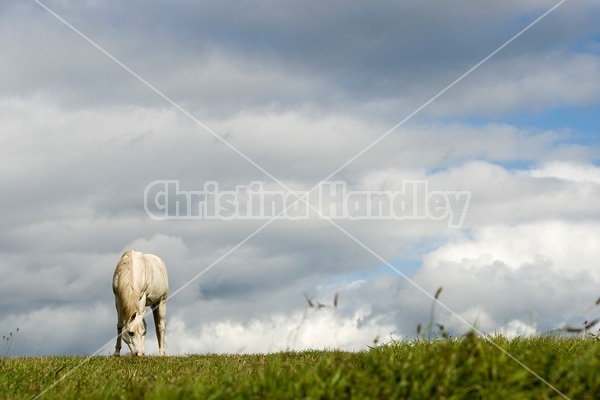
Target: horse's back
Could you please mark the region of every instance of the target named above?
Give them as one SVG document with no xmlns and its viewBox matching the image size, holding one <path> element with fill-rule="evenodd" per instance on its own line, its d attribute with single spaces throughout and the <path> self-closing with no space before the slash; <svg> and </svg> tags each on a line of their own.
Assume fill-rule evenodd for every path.
<svg viewBox="0 0 600 400">
<path fill-rule="evenodd" d="M 158 256 L 151 254 L 142 254 L 142 259 L 145 265 L 146 272 L 146 276 L 149 282 L 148 289 L 148 298 L 156 301 L 167 298 L 168 292 L 168 276 L 166 266 L 163 260 Z"/>
<path fill-rule="evenodd" d="M 115 295 L 122 294 L 123 286 L 130 286 L 139 293 L 145 293 L 154 302 L 167 297 L 168 291 L 168 276 L 166 267 L 164 261 L 158 256 L 151 254 L 147 254 L 140 252 L 135 249 L 131 249 L 123 254 L 121 259 L 115 270 L 113 277 L 113 291 Z"/>
</svg>

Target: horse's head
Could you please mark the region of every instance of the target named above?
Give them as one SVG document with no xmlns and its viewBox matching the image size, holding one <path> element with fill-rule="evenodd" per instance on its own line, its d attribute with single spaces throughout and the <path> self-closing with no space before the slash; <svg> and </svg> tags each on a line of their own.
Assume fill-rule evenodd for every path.
<svg viewBox="0 0 600 400">
<path fill-rule="evenodd" d="M 146 331 L 146 324 L 143 313 L 134 312 L 127 323 L 126 323 L 122 332 L 122 337 L 124 341 L 128 346 L 132 354 L 139 356 L 144 356 L 144 347 Z"/>
</svg>

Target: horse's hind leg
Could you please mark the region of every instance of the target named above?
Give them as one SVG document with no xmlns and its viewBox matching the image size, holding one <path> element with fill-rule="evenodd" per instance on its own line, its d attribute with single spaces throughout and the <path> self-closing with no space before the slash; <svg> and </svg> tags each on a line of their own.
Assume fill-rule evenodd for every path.
<svg viewBox="0 0 600 400">
<path fill-rule="evenodd" d="M 164 345 L 164 341 L 166 329 L 166 298 L 159 303 L 157 307 L 153 308 L 153 315 L 155 326 L 158 343 L 159 349 L 159 355 L 165 355 Z"/>
</svg>

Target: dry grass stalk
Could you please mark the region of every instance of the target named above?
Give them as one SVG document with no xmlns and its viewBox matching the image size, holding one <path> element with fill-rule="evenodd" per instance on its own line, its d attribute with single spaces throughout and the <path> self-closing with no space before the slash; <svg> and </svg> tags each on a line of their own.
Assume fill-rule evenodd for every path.
<svg viewBox="0 0 600 400">
<path fill-rule="evenodd" d="M 8 336 L 3 335 L 3 342 L 5 342 L 5 346 L 6 346 L 5 352 L 2 358 L 6 358 L 8 355 L 15 335 L 19 330 L 19 328 L 16 328 L 15 332 L 10 332 Z"/>
</svg>

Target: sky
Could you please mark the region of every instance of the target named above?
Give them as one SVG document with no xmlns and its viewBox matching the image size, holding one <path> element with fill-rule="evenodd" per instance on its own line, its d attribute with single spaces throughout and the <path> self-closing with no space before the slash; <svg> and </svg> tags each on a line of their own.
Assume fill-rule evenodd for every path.
<svg viewBox="0 0 600 400">
<path fill-rule="evenodd" d="M 0 334 L 14 333 L 10 347 L 3 341 L 0 353 L 15 356 L 111 354 L 117 329 L 111 276 L 123 252 L 131 248 L 163 257 L 169 271 L 170 297 L 167 306 L 166 354 L 257 353 L 309 349 L 365 350 L 376 342 L 416 338 L 418 325 L 439 324 L 456 337 L 472 330 L 516 336 L 551 332 L 600 317 L 600 245 L 600 3 L 591 0 L 567 1 L 523 31 L 558 3 L 553 1 L 422 2 L 228 2 L 7 0 L 0 5 Z M 329 182 L 342 182 L 347 193 L 393 193 L 395 218 L 366 218 L 367 198 L 335 197 L 325 210 L 310 196 L 307 218 L 207 218 L 184 207 L 174 208 L 178 193 L 163 193 L 152 183 L 177 182 L 180 193 L 203 192 L 208 184 L 226 193 L 258 185 L 265 191 L 306 193 Z M 149 313 L 146 352 L 156 355 L 158 347 Z M 332 220 L 318 214 L 345 206 L 356 207 Z M 161 219 L 157 199 L 171 201 Z M 438 304 L 431 297 L 441 287 Z M 172 218 L 178 211 L 187 218 Z"/>
</svg>

